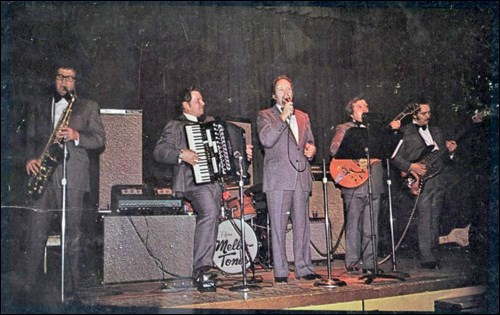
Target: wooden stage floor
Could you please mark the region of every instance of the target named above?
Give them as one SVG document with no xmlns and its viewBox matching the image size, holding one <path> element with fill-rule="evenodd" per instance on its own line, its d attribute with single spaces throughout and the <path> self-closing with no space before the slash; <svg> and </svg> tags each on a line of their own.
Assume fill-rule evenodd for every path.
<svg viewBox="0 0 500 315">
<path fill-rule="evenodd" d="M 345 286 L 333 288 L 315 287 L 315 281 L 297 281 L 291 272 L 287 285 L 274 285 L 272 270 L 257 265 L 254 277 L 250 269 L 247 274 L 247 283 L 252 284 L 255 278 L 260 289 L 247 292 L 231 291 L 230 288 L 241 283 L 243 279 L 242 274 L 226 274 L 219 272 L 217 291 L 201 293 L 191 286 L 191 281 L 180 279 L 175 280 L 111 284 L 105 285 L 96 280 L 79 290 L 79 300 L 62 303 L 57 280 L 57 273 L 51 275 L 52 279 L 41 285 L 45 287 L 40 295 L 30 299 L 30 305 L 22 305 L 16 297 L 9 294 L 9 277 L 2 274 L 2 313 L 62 312 L 77 313 L 194 313 L 275 312 L 294 312 L 294 310 L 348 311 L 388 310 L 392 312 L 405 311 L 432 311 L 436 295 L 424 296 L 430 292 L 447 292 L 446 297 L 450 297 L 480 294 L 491 296 L 491 290 L 487 289 L 494 277 L 498 280 L 498 270 L 489 270 L 486 261 L 477 261 L 476 256 L 467 248 L 446 245 L 440 247 L 441 261 L 441 268 L 437 270 L 422 269 L 414 252 L 402 253 L 397 259 L 397 270 L 410 274 L 404 281 L 382 278 L 376 278 L 371 284 L 367 284 L 357 276 L 347 274 L 344 267 L 344 260 L 336 258 L 332 263 L 331 277 L 346 282 Z M 328 271 L 325 262 L 316 262 L 316 272 L 327 279 Z M 388 306 L 369 306 L 369 301 L 377 301 L 400 298 Z M 390 259 L 378 267 L 391 275 L 392 264 Z M 401 297 L 419 296 L 423 295 L 423 301 L 409 302 Z M 491 301 L 487 301 L 482 310 L 488 311 L 491 306 L 495 307 Z M 496 299 L 498 299 L 498 283 L 492 283 L 496 288 Z M 496 309 L 498 310 L 498 300 L 496 300 Z M 482 294 L 489 290 L 490 294 Z"/>
</svg>

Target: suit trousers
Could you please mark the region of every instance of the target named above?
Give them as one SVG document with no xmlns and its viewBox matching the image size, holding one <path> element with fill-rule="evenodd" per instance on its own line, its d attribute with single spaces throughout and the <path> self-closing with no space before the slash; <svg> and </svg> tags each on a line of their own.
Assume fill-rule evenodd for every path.
<svg viewBox="0 0 500 315">
<path fill-rule="evenodd" d="M 418 242 L 420 257 L 422 263 L 438 261 L 437 256 L 439 241 L 439 223 L 440 209 L 442 209 L 444 198 L 444 191 L 438 177 L 432 178 L 426 182 L 421 193 L 417 204 L 418 222 Z"/>
<path fill-rule="evenodd" d="M 214 264 L 213 259 L 217 239 L 218 227 L 218 222 L 221 206 L 221 189 L 218 183 L 213 184 L 207 184 L 198 186 L 195 190 L 188 191 L 184 193 L 184 197 L 190 201 L 196 214 L 196 223 L 194 239 L 193 260 L 193 277 L 197 278 L 204 267 L 213 267 Z"/>
<path fill-rule="evenodd" d="M 309 204 L 309 191 L 304 191 L 299 181 L 297 181 L 295 190 L 291 191 L 270 191 L 266 192 L 271 229 L 273 254 L 274 277 L 288 277 L 289 273 L 287 256 L 286 255 L 286 231 L 289 215 L 291 216 L 293 227 L 293 242 L 295 273 L 295 277 L 301 277 L 314 272 L 311 260 L 310 241 Z"/>
<path fill-rule="evenodd" d="M 372 214 L 370 210 L 370 203 L 368 191 L 368 182 L 361 186 L 353 189 L 342 189 L 342 194 L 346 216 L 346 247 L 345 262 L 347 267 L 353 267 L 359 264 L 362 259 L 364 269 L 373 269 L 375 266 L 375 260 L 372 242 Z M 374 231 L 376 241 L 375 246 L 377 246 L 378 232 L 378 217 L 380 205 L 380 194 L 372 194 L 373 217 Z"/>
<path fill-rule="evenodd" d="M 48 236 L 51 230 L 52 223 L 57 217 L 57 222 L 59 226 L 62 218 L 62 189 L 53 189 L 49 186 L 40 199 L 33 203 L 33 210 L 29 216 L 27 224 L 28 235 L 26 236 L 24 256 L 24 266 L 27 279 L 27 285 L 34 289 L 39 285 L 40 276 L 43 272 L 43 263 L 44 251 Z M 66 204 L 65 253 L 65 292 L 70 293 L 77 288 L 80 281 L 81 266 L 80 263 L 80 241 L 84 191 L 79 190 L 67 189 Z"/>
</svg>

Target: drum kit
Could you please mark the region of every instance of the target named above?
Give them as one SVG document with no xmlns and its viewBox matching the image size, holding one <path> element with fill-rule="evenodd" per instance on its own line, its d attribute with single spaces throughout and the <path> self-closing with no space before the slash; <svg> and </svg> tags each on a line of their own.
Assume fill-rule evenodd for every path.
<svg viewBox="0 0 500 315">
<path fill-rule="evenodd" d="M 214 263 L 217 268 L 223 272 L 229 274 L 236 274 L 242 272 L 242 246 L 245 245 L 245 251 L 246 255 L 245 264 L 246 268 L 253 268 L 256 262 L 266 268 L 271 268 L 270 255 L 270 229 L 266 203 L 262 202 L 262 194 L 265 199 L 265 194 L 261 192 L 252 193 L 247 190 L 243 196 L 243 211 L 241 211 L 241 201 L 238 196 L 232 197 L 230 193 L 224 192 L 222 198 L 222 207 L 214 257 Z M 241 238 L 242 214 L 243 213 L 245 240 L 244 245 Z"/>
</svg>

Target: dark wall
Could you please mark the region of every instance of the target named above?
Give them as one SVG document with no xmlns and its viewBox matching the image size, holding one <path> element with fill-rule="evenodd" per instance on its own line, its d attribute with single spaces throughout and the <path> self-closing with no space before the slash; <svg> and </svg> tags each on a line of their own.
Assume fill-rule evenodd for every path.
<svg viewBox="0 0 500 315">
<path fill-rule="evenodd" d="M 389 2 L 370 6 L 363 4 L 327 3 L 320 6 L 307 6 L 307 2 L 284 7 L 209 3 L 197 5 L 190 3 L 128 3 L 2 2 L 2 169 L 8 168 L 13 175 L 22 172 L 24 119 L 31 97 L 51 87 L 53 61 L 60 55 L 71 58 L 80 63 L 82 77 L 77 83 L 79 94 L 99 102 L 101 108 L 144 109 L 144 175 L 148 180 L 165 171 L 152 161 L 151 152 L 165 122 L 178 115 L 180 104 L 174 99 L 180 90 L 193 84 L 201 86 L 209 115 L 248 118 L 255 124 L 258 111 L 269 106 L 271 84 L 274 77 L 285 73 L 295 81 L 295 106 L 310 114 L 318 151 L 315 163 L 328 158 L 328 146 L 336 125 L 347 119 L 343 109 L 349 99 L 360 94 L 365 96 L 373 111 L 386 113 L 389 119 L 401 112 L 407 103 L 423 95 L 433 100 L 434 123 L 450 131 L 477 108 L 498 107 L 498 35 L 497 3 L 484 4 L 460 3 L 421 6 Z M 255 162 L 255 183 L 261 180 L 262 161 L 254 126 Z M 2 188 L 5 181 L 12 185 L 18 180 L 17 174 L 7 178 L 2 174 Z"/>
</svg>

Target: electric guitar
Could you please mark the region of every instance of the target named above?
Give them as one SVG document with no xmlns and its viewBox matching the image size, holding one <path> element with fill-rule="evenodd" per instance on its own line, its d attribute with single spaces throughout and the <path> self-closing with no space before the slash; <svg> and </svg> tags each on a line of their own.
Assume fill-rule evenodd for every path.
<svg viewBox="0 0 500 315">
<path fill-rule="evenodd" d="M 330 163 L 329 171 L 335 183 L 346 188 L 354 188 L 359 186 L 366 182 L 368 178 L 368 164 L 365 159 L 334 159 Z M 414 113 L 420 109 L 420 104 L 411 104 L 406 107 L 404 111 L 397 115 L 393 120 L 401 120 L 405 117 Z M 378 159 L 371 159 L 371 166 L 381 161 Z"/>
<path fill-rule="evenodd" d="M 448 153 L 445 147 L 441 150 L 433 150 L 435 145 L 430 145 L 425 149 L 417 160 L 420 163 L 425 165 L 427 170 L 424 176 L 420 176 L 413 172 L 401 172 L 402 177 L 405 184 L 410 191 L 411 194 L 418 196 L 424 188 L 425 181 L 435 176 L 441 171 L 442 165 L 441 161 L 444 155 Z M 488 109 L 480 111 L 476 111 L 472 119 L 477 122 L 481 121 L 485 118 L 491 115 L 491 111 Z M 455 137 L 455 141 L 459 142 L 462 137 L 468 132 L 467 128 L 457 135 Z"/>
</svg>

